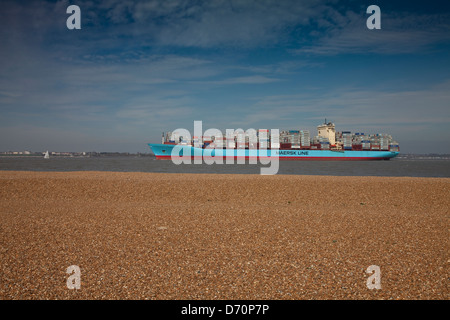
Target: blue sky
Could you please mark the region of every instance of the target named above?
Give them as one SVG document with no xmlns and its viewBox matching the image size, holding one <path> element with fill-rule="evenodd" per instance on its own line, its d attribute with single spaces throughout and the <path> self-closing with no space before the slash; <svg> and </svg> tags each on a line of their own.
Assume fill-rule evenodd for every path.
<svg viewBox="0 0 450 320">
<path fill-rule="evenodd" d="M 233 129 L 242 128 L 310 129 L 313 134 L 325 118 L 334 122 L 338 131 L 347 130 L 370 133 L 389 133 L 400 143 L 401 151 L 409 153 L 450 153 L 450 4 L 446 1 L 363 1 L 277 0 L 205 1 L 169 0 L 137 1 L 117 0 L 95 1 L 2 1 L 0 8 L 0 151 L 16 150 L 151 152 L 146 143 L 160 141 L 161 132 L 183 127 L 193 132 L 193 120 L 203 120 L 203 128 Z M 370 30 L 366 28 L 367 6 L 377 4 L 381 10 L 381 30 Z M 68 30 L 66 9 L 73 3 L 81 8 L 81 30 Z"/>
</svg>

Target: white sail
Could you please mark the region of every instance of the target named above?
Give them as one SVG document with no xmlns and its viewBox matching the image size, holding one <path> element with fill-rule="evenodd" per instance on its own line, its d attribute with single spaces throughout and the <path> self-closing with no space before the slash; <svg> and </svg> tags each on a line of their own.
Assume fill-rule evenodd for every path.
<svg viewBox="0 0 450 320">
<path fill-rule="evenodd" d="M 47 150 L 44 155 L 44 159 L 49 159 L 49 153 Z"/>
</svg>

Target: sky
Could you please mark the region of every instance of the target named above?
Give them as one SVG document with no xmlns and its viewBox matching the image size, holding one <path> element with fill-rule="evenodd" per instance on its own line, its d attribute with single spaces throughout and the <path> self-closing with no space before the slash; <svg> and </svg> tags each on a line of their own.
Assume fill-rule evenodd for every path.
<svg viewBox="0 0 450 320">
<path fill-rule="evenodd" d="M 288 129 L 310 130 L 312 136 L 317 134 L 317 126 L 326 120 L 335 123 L 337 131 L 392 134 L 403 153 L 450 153 L 450 1 L 426 1 L 216 0 L 168 0 L 134 1 L 125 0 L 19 1 L 3 0 L 0 5 L 0 150 L 60 151 L 151 152 L 147 143 L 160 143 L 162 132 L 183 128 L 193 132 L 194 120 L 203 121 L 203 129 Z M 366 22 L 371 15 L 365 11 L 372 3 L 381 9 L 381 29 L 367 29 Z M 71 15 L 65 12 L 70 5 L 80 6 L 81 29 L 67 29 L 66 22 Z"/>
</svg>

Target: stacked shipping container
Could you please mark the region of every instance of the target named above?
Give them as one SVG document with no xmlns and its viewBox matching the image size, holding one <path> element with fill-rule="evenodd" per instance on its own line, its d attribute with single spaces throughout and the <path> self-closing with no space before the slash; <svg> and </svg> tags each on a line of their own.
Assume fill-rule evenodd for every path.
<svg viewBox="0 0 450 320">
<path fill-rule="evenodd" d="M 205 136 L 201 137 L 194 136 L 191 141 L 176 132 L 167 132 L 163 137 L 164 143 L 171 144 L 193 145 L 196 147 L 205 147 L 211 144 L 216 148 L 249 148 L 253 149 L 260 148 L 300 149 L 328 150 L 332 147 L 328 138 L 319 136 L 315 136 L 311 139 L 310 134 L 308 130 L 297 130 L 281 131 L 279 137 L 272 140 L 268 129 L 259 129 L 258 131 L 250 130 L 246 133 L 242 131 L 240 132 L 227 132 L 226 136 L 218 137 Z M 342 131 L 335 134 L 337 149 L 352 150 L 366 150 L 399 151 L 399 147 L 398 142 L 394 141 L 391 135 L 380 133 L 376 134 L 352 133 L 349 131 Z"/>
</svg>

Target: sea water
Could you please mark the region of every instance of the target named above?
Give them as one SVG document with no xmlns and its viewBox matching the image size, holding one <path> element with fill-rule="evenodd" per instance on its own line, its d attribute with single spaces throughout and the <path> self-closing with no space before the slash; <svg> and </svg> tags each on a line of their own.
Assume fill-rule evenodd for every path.
<svg viewBox="0 0 450 320">
<path fill-rule="evenodd" d="M 261 164 L 236 164 L 183 164 L 177 165 L 169 160 L 157 160 L 152 156 L 91 157 L 53 157 L 46 159 L 39 157 L 1 156 L 0 161 L 0 170 L 35 171 L 59 171 L 63 172 L 74 171 L 101 171 L 134 172 L 181 173 L 237 174 L 260 174 Z M 383 160 L 377 161 L 280 161 L 278 174 L 285 175 L 322 175 L 345 176 L 376 176 L 419 177 L 450 177 L 450 159 L 403 159 L 397 158 L 387 161 Z"/>
</svg>

